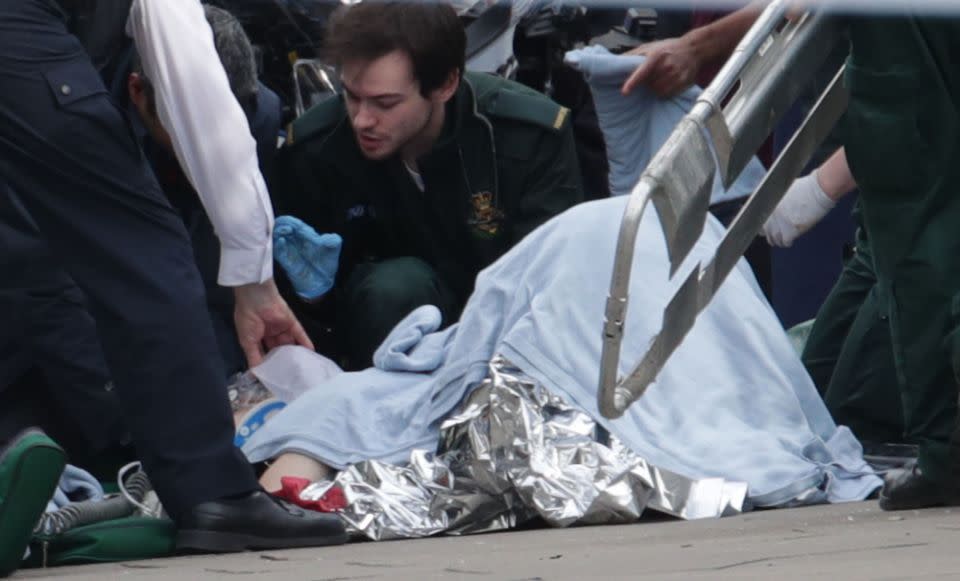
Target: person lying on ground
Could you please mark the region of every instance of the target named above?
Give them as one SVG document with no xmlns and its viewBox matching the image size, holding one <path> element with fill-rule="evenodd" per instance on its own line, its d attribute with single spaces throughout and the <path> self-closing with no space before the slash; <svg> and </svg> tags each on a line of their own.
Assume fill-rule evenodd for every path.
<svg viewBox="0 0 960 581">
<path fill-rule="evenodd" d="M 692 478 L 716 477 L 748 483 L 747 504 L 769 506 L 865 499 L 881 483 L 864 462 L 853 434 L 834 423 L 744 261 L 736 267 L 649 391 L 617 421 L 600 416 L 597 401 L 603 307 L 608 293 L 619 224 L 628 198 L 620 197 L 576 206 L 540 227 L 480 274 L 459 322 L 441 331 L 439 312 L 432 306 L 421 307 L 399 324 L 377 351 L 372 369 L 341 374 L 314 385 L 257 432 L 243 449 L 252 461 L 271 461 L 261 481 L 267 490 L 278 490 L 285 475 L 318 481 L 351 464 L 371 459 L 398 464 L 409 460 L 412 449 L 437 450 L 440 424 L 455 413 L 471 392 L 487 377 L 490 360 L 499 355 L 590 416 L 642 458 L 656 466 Z M 637 236 L 620 373 L 629 373 L 659 330 L 663 310 L 673 291 L 661 228 L 653 211 L 646 211 Z M 705 232 L 676 278 L 714 251 L 724 229 L 710 217 Z"/>
<path fill-rule="evenodd" d="M 438 309 L 424 306 L 399 324 L 377 350 L 372 368 L 312 383 L 292 364 L 288 379 L 278 370 L 270 381 L 307 391 L 258 431 L 242 449 L 254 461 L 274 459 L 262 482 L 268 490 L 278 490 L 282 476 L 302 476 L 314 481 L 356 462 L 372 459 L 396 464 L 408 461 L 413 448 L 435 450 L 440 426 L 488 374 L 490 362 L 500 354 L 554 393 L 583 410 L 640 456 L 660 467 L 693 477 L 718 476 L 750 484 L 749 502 L 764 506 L 780 506 L 802 497 L 807 502 L 863 498 L 880 484 L 861 458 L 851 432 L 834 424 L 748 268 L 741 262 L 648 393 L 618 421 L 600 417 L 597 401 L 602 320 L 625 196 L 577 206 L 541 226 L 480 274 L 458 324 L 441 331 Z M 567 54 L 594 89 L 610 158 L 619 162 L 611 176 L 611 191 L 628 194 L 654 153 L 669 137 L 668 116 L 676 123 L 694 100 L 666 102 L 643 90 L 626 97 L 618 90 L 635 65 L 628 60 L 594 47 Z M 636 242 L 620 373 L 628 373 L 660 329 L 663 310 L 674 290 L 662 232 L 652 209 L 645 212 Z M 673 280 L 683 280 L 692 263 L 707 261 L 723 231 L 716 220 L 710 217 L 700 241 Z M 764 175 L 755 159 L 728 190 L 714 189 L 711 200 L 754 190 Z M 810 485 L 818 490 L 810 495 L 800 492 Z M 660 123 L 646 124 L 654 116 Z"/>
</svg>

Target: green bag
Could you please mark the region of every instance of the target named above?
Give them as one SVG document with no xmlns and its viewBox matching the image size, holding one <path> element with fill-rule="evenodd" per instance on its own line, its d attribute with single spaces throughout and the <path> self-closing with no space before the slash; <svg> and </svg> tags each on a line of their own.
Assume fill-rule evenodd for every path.
<svg viewBox="0 0 960 581">
<path fill-rule="evenodd" d="M 30 544 L 31 555 L 22 565 L 26 567 L 43 567 L 149 559 L 171 556 L 174 552 L 176 528 L 172 520 L 140 517 L 128 517 L 76 527 L 57 535 L 35 534 Z"/>
</svg>

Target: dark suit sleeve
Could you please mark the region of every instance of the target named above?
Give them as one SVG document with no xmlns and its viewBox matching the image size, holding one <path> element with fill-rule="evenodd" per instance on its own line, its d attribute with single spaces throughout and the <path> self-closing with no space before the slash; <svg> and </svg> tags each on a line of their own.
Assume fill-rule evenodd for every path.
<svg viewBox="0 0 960 581">
<path fill-rule="evenodd" d="M 251 132 L 257 144 L 257 152 L 260 169 L 269 189 L 271 180 L 275 174 L 274 165 L 277 153 L 277 142 L 281 127 L 282 105 L 279 97 L 270 89 L 261 83 L 259 83 L 254 107 L 245 109 Z"/>
</svg>

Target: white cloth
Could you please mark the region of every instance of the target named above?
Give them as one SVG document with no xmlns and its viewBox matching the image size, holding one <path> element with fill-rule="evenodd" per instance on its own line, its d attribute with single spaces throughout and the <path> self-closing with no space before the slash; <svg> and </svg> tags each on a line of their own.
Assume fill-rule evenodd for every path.
<svg viewBox="0 0 960 581">
<path fill-rule="evenodd" d="M 213 42 L 213 37 L 199 0 L 133 0 L 127 26 L 127 34 L 132 37 L 142 61 L 145 74 L 154 86 L 159 119 L 171 137 L 176 155 L 187 176 L 199 195 L 221 243 L 219 283 L 227 287 L 262 282 L 272 277 L 272 210 L 265 184 L 259 170 L 256 146 L 243 111 L 233 95 Z"/>
<path fill-rule="evenodd" d="M 272 394 L 285 403 L 289 403 L 298 397 L 311 385 L 328 380 L 344 372 L 335 362 L 304 347 L 291 345 L 286 345 L 274 349 L 269 352 L 262 363 L 250 370 L 253 374 Z"/>
</svg>

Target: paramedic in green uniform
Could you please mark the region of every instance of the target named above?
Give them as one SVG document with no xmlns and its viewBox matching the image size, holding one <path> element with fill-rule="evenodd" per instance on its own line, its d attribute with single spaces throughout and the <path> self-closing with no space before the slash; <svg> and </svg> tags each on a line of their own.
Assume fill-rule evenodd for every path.
<svg viewBox="0 0 960 581">
<path fill-rule="evenodd" d="M 343 94 L 316 105 L 293 123 L 280 156 L 273 195 L 277 213 L 295 216 L 321 234 L 340 234 L 343 245 L 332 289 L 311 305 L 299 305 L 320 349 L 349 368 L 369 367 L 374 350 L 398 322 L 416 307 L 430 303 L 440 308 L 445 326 L 456 321 L 479 272 L 540 224 L 584 199 L 568 110 L 522 85 L 485 74 L 463 73 L 466 40 L 463 25 L 447 3 L 374 3 L 355 4 L 332 19 L 325 42 L 327 59 L 339 69 Z M 318 328 L 333 329 L 329 338 L 319 336 Z"/>
<path fill-rule="evenodd" d="M 847 164 L 860 189 L 860 231 L 857 257 L 848 264 L 839 284 L 821 311 L 804 358 L 814 375 L 830 374 L 826 396 L 834 412 L 854 410 L 866 414 L 861 437 L 890 438 L 890 428 L 903 424 L 903 440 L 919 446 L 918 462 L 908 468 L 889 472 L 879 502 L 887 511 L 959 503 L 956 423 L 960 353 L 957 332 L 960 313 L 960 129 L 957 110 L 960 87 L 960 20 L 904 17 L 853 17 L 850 28 L 851 48 L 845 80 L 850 91 L 850 102 L 843 128 Z M 892 380 L 884 380 L 884 359 L 891 362 Z M 785 196 L 775 215 L 793 206 Z M 892 401 L 890 384 L 895 384 L 899 402 Z M 832 370 L 829 352 L 835 351 L 838 359 Z"/>
<path fill-rule="evenodd" d="M 919 456 L 916 466 L 889 474 L 880 498 L 881 508 L 892 510 L 955 503 L 957 485 L 949 443 L 956 424 L 960 352 L 957 348 L 960 273 L 960 125 L 957 112 L 960 89 L 960 21 L 947 19 L 893 18 L 856 18 L 851 25 L 851 49 L 846 78 L 851 94 L 846 123 L 846 152 L 849 166 L 860 187 L 863 228 L 870 244 L 877 279 L 876 300 L 890 327 L 893 360 L 900 389 L 905 435 L 919 443 Z"/>
</svg>

